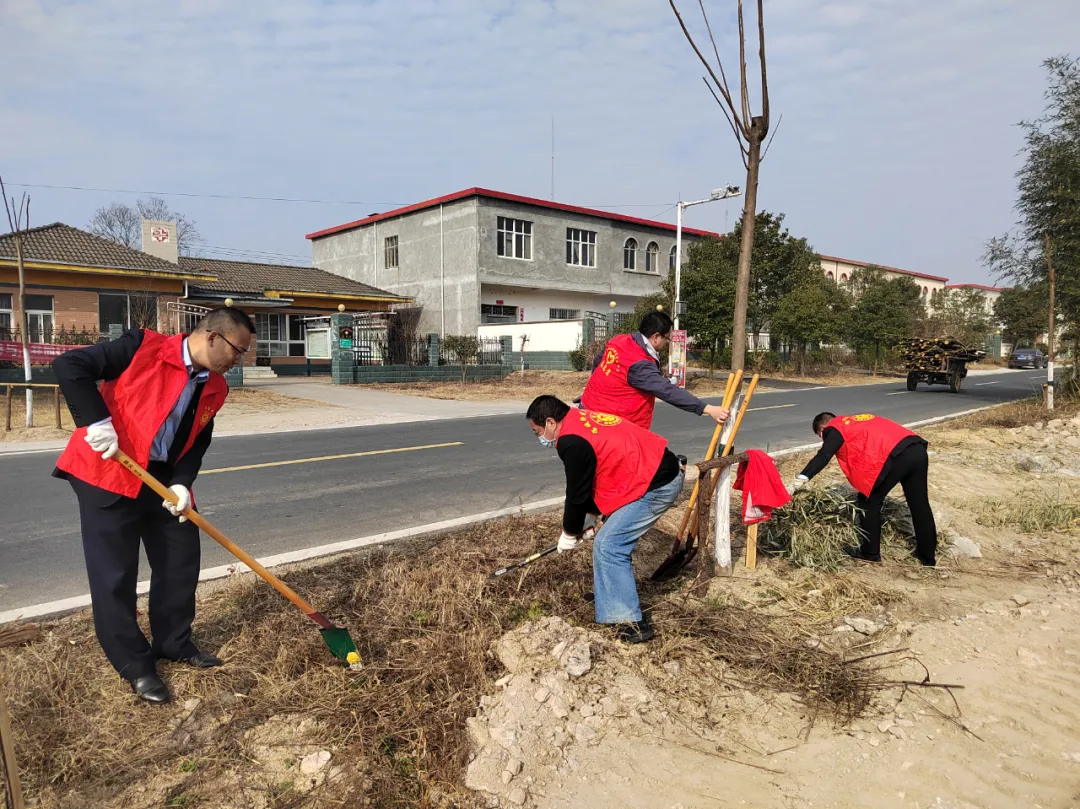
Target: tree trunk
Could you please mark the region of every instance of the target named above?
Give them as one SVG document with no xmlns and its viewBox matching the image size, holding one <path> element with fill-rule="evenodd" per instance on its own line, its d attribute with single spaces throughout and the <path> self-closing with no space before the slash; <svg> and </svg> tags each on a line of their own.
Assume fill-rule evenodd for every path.
<svg viewBox="0 0 1080 809">
<path fill-rule="evenodd" d="M 756 204 L 763 132 L 763 119 L 755 116 L 751 128 L 748 148 L 747 173 L 746 186 L 744 192 L 744 207 L 742 223 L 742 235 L 739 259 L 733 329 L 731 370 L 736 371 L 745 368 L 746 324 L 751 262 L 756 226 Z"/>
<path fill-rule="evenodd" d="M 32 383 L 32 376 L 29 347 L 29 319 L 26 311 L 25 274 L 21 234 L 15 234 L 15 242 L 19 288 L 19 309 L 20 315 L 24 370 L 24 379 L 27 384 Z M 25 392 L 26 402 L 25 427 L 33 427 L 33 391 L 32 387 L 27 387 Z"/>
</svg>

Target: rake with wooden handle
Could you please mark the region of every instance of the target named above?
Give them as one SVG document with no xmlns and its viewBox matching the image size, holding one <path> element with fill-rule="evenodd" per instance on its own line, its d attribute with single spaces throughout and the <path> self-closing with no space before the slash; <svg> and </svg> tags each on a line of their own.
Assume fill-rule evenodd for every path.
<svg viewBox="0 0 1080 809">
<path fill-rule="evenodd" d="M 662 578 L 686 564 L 693 543 L 687 532 L 691 519 L 696 513 L 701 481 L 700 477 L 696 482 L 671 550 L 669 555 L 650 577 L 655 580 Z M 721 407 L 729 409 L 741 385 L 743 374 L 741 369 L 729 375 Z M 711 460 L 715 454 L 725 425 L 717 423 L 704 460 Z"/>
<path fill-rule="evenodd" d="M 354 642 L 346 629 L 338 627 L 317 611 L 286 584 L 267 570 L 253 557 L 233 542 L 190 506 L 183 511 L 184 516 L 241 561 L 294 605 L 319 627 L 324 642 L 334 656 L 355 670 L 361 668 L 361 660 Z M 122 451 L 117 451 L 114 458 L 162 498 L 174 504 L 178 502 L 178 496 Z"/>
</svg>

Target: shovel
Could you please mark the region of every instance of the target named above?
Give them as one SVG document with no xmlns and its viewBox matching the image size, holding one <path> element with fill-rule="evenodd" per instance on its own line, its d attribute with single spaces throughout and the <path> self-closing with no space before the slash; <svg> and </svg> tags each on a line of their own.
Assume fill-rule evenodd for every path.
<svg viewBox="0 0 1080 809">
<path fill-rule="evenodd" d="M 324 642 L 334 657 L 345 663 L 353 670 L 358 670 L 363 666 L 356 646 L 346 629 L 336 626 L 298 595 L 287 585 L 267 570 L 249 554 L 233 542 L 196 511 L 189 507 L 183 511 L 184 516 L 241 561 L 300 610 L 319 627 Z M 177 496 L 122 451 L 117 451 L 114 458 L 160 496 L 173 504 L 177 504 Z"/>
<path fill-rule="evenodd" d="M 700 476 L 694 486 L 684 515 L 669 555 L 651 575 L 651 580 L 661 580 L 680 568 L 689 561 L 693 546 L 693 526 L 690 525 L 692 517 L 696 515 L 697 504 L 701 483 Z M 729 374 L 721 406 L 729 410 L 741 385 L 743 373 L 741 369 L 733 374 Z M 717 424 L 706 454 L 705 461 L 710 460 L 714 457 L 725 425 Z M 691 530 L 688 537 L 688 526 Z"/>
</svg>

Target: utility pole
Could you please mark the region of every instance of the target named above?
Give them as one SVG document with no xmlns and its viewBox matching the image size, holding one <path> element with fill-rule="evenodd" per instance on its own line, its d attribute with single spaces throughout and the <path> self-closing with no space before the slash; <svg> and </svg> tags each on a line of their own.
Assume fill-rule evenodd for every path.
<svg viewBox="0 0 1080 809">
<path fill-rule="evenodd" d="M 701 204 L 739 196 L 741 192 L 738 186 L 730 186 L 720 189 L 714 189 L 708 198 L 688 202 L 678 201 L 677 206 L 677 230 L 675 276 L 675 298 L 674 329 L 678 330 L 680 326 L 680 315 L 682 314 L 681 289 L 682 244 L 682 226 L 683 212 L 685 208 Z"/>
</svg>

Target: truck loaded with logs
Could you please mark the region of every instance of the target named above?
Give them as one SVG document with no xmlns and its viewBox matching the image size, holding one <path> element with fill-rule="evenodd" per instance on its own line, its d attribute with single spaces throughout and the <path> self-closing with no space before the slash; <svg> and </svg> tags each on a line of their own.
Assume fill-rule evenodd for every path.
<svg viewBox="0 0 1080 809">
<path fill-rule="evenodd" d="M 936 339 L 914 338 L 900 342 L 899 347 L 904 359 L 904 366 L 907 371 L 907 390 L 915 391 L 919 383 L 948 385 L 951 392 L 956 393 L 961 390 L 962 382 L 967 374 L 967 363 L 981 361 L 985 356 L 985 351 L 969 348 L 951 336 L 947 336 Z"/>
</svg>

